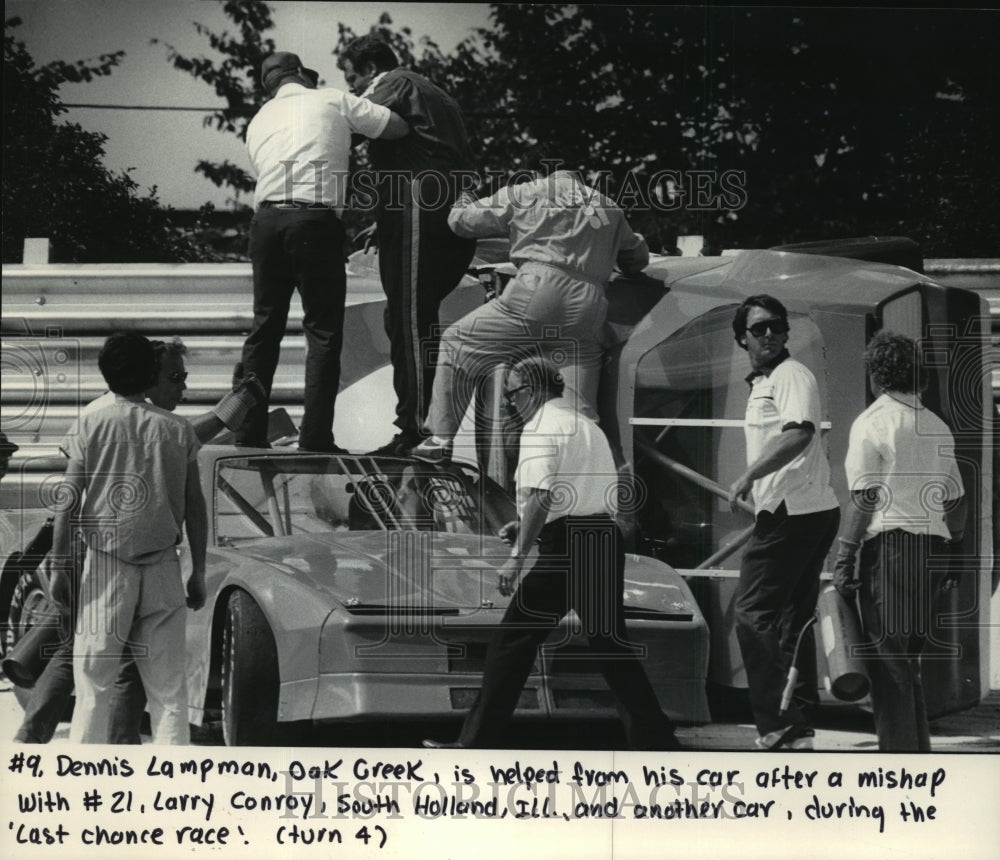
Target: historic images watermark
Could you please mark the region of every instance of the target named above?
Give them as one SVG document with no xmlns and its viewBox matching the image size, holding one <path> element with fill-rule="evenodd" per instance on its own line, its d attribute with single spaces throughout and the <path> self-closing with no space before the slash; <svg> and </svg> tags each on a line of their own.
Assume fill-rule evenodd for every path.
<svg viewBox="0 0 1000 860">
<path fill-rule="evenodd" d="M 545 161 L 543 171 L 518 170 L 511 173 L 497 170 L 477 171 L 386 171 L 360 170 L 352 172 L 328 170 L 328 162 L 321 160 L 310 161 L 311 177 L 305 180 L 294 178 L 301 166 L 294 160 L 285 160 L 285 200 L 292 201 L 341 199 L 355 212 L 399 211 L 414 204 L 425 211 L 448 208 L 463 195 L 471 197 L 466 205 L 484 205 L 479 197 L 487 189 L 510 186 L 548 175 L 561 168 L 561 161 Z M 627 172 L 619 182 L 610 170 L 595 171 L 582 176 L 584 184 L 579 186 L 580 206 L 586 206 L 603 197 L 626 211 L 655 213 L 737 211 L 746 205 L 748 198 L 746 172 L 741 170 L 695 170 L 661 169 L 650 173 Z M 512 196 L 511 206 L 529 205 Z M 559 206 L 567 205 L 561 196 Z"/>
</svg>

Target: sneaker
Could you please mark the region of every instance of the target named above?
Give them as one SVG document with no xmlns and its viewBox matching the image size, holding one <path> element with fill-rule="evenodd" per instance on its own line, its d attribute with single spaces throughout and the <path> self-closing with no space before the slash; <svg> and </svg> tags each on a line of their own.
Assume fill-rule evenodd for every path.
<svg viewBox="0 0 1000 860">
<path fill-rule="evenodd" d="M 412 448 L 419 444 L 421 439 L 408 433 L 401 432 L 397 434 L 388 442 L 382 446 L 373 450 L 366 452 L 366 456 L 386 456 L 403 457 L 408 456 Z"/>
<path fill-rule="evenodd" d="M 758 738 L 755 742 L 755 747 L 760 750 L 811 750 L 815 747 L 813 741 L 815 734 L 813 729 L 803 725 L 793 725 L 769 733 Z"/>
<path fill-rule="evenodd" d="M 424 440 L 410 451 L 410 456 L 421 461 L 434 464 L 447 462 L 451 460 L 453 448 L 453 440 L 443 438 L 436 436 L 432 436 Z"/>
</svg>

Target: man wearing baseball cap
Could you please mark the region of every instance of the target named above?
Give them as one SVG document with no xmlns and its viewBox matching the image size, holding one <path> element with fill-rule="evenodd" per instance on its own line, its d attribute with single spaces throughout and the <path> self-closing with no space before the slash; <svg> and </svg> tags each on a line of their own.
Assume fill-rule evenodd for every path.
<svg viewBox="0 0 1000 860">
<path fill-rule="evenodd" d="M 249 124 L 245 140 L 256 183 L 249 247 L 254 283 L 254 321 L 241 356 L 245 374 L 256 374 L 269 396 L 278 360 L 292 293 L 298 288 L 304 311 L 303 326 L 307 343 L 304 412 L 299 438 L 299 449 L 326 452 L 343 452 L 335 444 L 332 431 L 334 404 L 338 390 L 346 289 L 344 261 L 345 229 L 340 217 L 346 201 L 348 164 L 352 134 L 393 139 L 405 136 L 410 129 L 404 120 L 387 108 L 334 88 L 317 89 L 318 73 L 305 67 L 295 53 L 277 52 L 262 61 L 261 85 L 270 97 Z M 267 447 L 267 400 L 253 408 L 236 435 L 238 445 Z"/>
</svg>

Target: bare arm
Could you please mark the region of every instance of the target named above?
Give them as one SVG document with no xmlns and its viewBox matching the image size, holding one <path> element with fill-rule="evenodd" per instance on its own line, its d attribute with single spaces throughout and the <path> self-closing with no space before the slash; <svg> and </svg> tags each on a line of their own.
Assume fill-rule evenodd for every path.
<svg viewBox="0 0 1000 860">
<path fill-rule="evenodd" d="M 72 548 L 73 526 L 82 505 L 82 498 L 85 487 L 85 475 L 83 463 L 78 460 L 70 459 L 64 476 L 61 482 L 70 502 L 57 513 L 53 525 L 53 544 L 46 561 L 51 595 L 54 601 L 66 609 L 70 608 L 72 597 Z"/>
<path fill-rule="evenodd" d="M 810 427 L 791 427 L 769 440 L 761 454 L 731 486 L 729 493 L 730 508 L 735 511 L 737 507 L 736 503 L 737 499 L 745 499 L 752 487 L 754 481 L 778 470 L 789 463 L 805 450 L 812 439 L 815 430 Z"/>
<path fill-rule="evenodd" d="M 522 517 L 513 543 L 516 554 L 500 569 L 498 581 L 498 589 L 502 595 L 507 596 L 513 593 L 527 557 L 538 538 L 545 523 L 550 504 L 550 491 L 538 488 L 532 488 L 526 501 Z"/>
<path fill-rule="evenodd" d="M 959 541 L 964 535 L 966 525 L 968 510 L 968 505 L 966 497 L 964 495 L 958 499 L 950 501 L 945 511 L 945 522 L 951 536 L 952 540 Z"/>
<path fill-rule="evenodd" d="M 852 491 L 844 520 L 841 528 L 840 541 L 859 546 L 864 538 L 875 511 L 880 504 L 880 491 L 875 487 L 866 491 Z"/>
<path fill-rule="evenodd" d="M 185 528 L 191 553 L 192 565 L 192 574 L 188 584 L 188 606 L 192 609 L 198 610 L 204 605 L 206 594 L 205 576 L 207 541 L 207 512 L 200 486 L 200 475 L 197 461 L 192 461 L 188 463 L 185 491 Z"/>
</svg>

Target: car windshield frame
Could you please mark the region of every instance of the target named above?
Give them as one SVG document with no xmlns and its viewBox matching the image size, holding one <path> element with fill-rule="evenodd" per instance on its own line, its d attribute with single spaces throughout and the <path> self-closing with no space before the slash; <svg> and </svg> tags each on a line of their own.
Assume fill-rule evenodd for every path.
<svg viewBox="0 0 1000 860">
<path fill-rule="evenodd" d="M 503 524 L 515 518 L 515 504 L 509 493 L 471 464 L 432 465 L 413 460 L 355 455 L 306 454 L 298 452 L 238 454 L 216 459 L 212 484 L 212 517 L 216 545 L 233 546 L 246 541 L 303 534 L 360 532 L 421 531 L 495 535 Z"/>
</svg>

